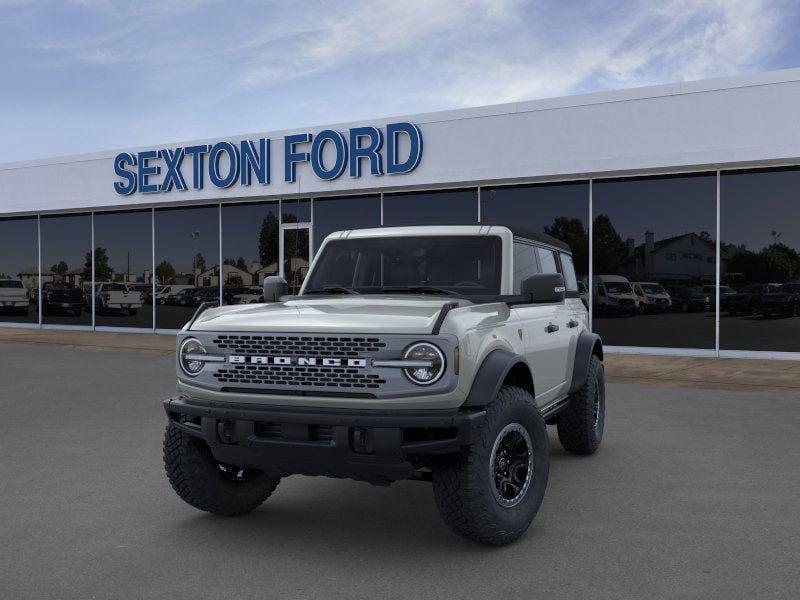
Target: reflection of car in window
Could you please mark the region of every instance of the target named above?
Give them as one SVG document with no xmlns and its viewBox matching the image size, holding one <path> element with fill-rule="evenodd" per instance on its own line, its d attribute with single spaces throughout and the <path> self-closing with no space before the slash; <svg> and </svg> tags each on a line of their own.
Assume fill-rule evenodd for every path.
<svg viewBox="0 0 800 600">
<path fill-rule="evenodd" d="M 760 310 L 763 295 L 778 290 L 781 284 L 749 284 L 740 289 L 736 294 L 727 296 L 722 304 L 729 314 L 733 316 L 740 314 L 750 315 L 757 314 Z"/>
<path fill-rule="evenodd" d="M 666 312 L 672 309 L 672 302 L 669 295 L 661 284 L 650 282 L 635 282 L 631 284 L 639 302 L 639 308 L 640 312 Z"/>
<path fill-rule="evenodd" d="M 71 284 L 63 283 L 45 282 L 42 287 L 42 310 L 43 314 L 48 314 L 59 313 L 77 316 L 81 314 L 84 308 L 85 304 L 84 296 L 79 288 Z"/>
<path fill-rule="evenodd" d="M 535 516 L 545 493 L 549 461 L 547 423 L 556 425 L 563 448 L 575 454 L 595 453 L 603 437 L 605 400 L 601 341 L 588 330 L 588 313 L 581 301 L 568 246 L 549 236 L 515 228 L 484 226 L 391 227 L 332 233 L 325 240 L 298 295 L 247 307 L 226 306 L 199 311 L 178 335 L 177 384 L 180 395 L 164 401 L 168 422 L 163 451 L 167 474 L 176 492 L 194 507 L 217 514 L 238 515 L 253 511 L 274 491 L 281 478 L 295 473 L 351 478 L 381 485 L 404 479 L 431 481 L 440 515 L 456 534 L 494 545 L 508 544 L 523 534 Z M 280 295 L 268 286 L 286 288 L 286 281 L 265 280 L 264 297 Z"/>
<path fill-rule="evenodd" d="M 237 294 L 233 296 L 231 304 L 253 304 L 263 302 L 264 300 L 263 288 L 256 286 L 251 286 L 243 289 Z"/>
<path fill-rule="evenodd" d="M 712 304 L 710 296 L 703 292 L 701 287 L 678 286 L 669 288 L 669 293 L 671 297 L 673 308 L 682 312 L 706 312 L 711 310 Z"/>
<path fill-rule="evenodd" d="M 0 279 L 0 312 L 10 314 L 27 314 L 30 300 L 30 293 L 24 286 L 20 279 Z"/>
<path fill-rule="evenodd" d="M 800 314 L 800 283 L 790 283 L 782 285 L 778 288 L 771 287 L 770 290 L 762 295 L 759 310 L 760 313 L 767 317 L 777 316 L 796 317 Z"/>
<path fill-rule="evenodd" d="M 594 292 L 593 299 L 595 312 L 598 316 L 617 315 L 630 316 L 639 312 L 639 302 L 629 281 L 625 277 L 616 275 L 598 275 L 593 278 Z"/>
<path fill-rule="evenodd" d="M 126 313 L 132 316 L 136 314 L 138 310 L 143 304 L 140 292 L 130 289 L 127 285 L 119 283 L 95 283 L 95 310 L 97 314 L 117 314 Z M 87 294 L 86 302 L 87 306 L 91 306 L 91 294 Z"/>
</svg>

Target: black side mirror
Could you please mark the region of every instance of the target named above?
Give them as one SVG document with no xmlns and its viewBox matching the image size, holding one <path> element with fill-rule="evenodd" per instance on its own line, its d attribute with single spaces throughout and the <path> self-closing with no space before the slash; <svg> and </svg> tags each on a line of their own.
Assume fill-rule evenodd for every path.
<svg viewBox="0 0 800 600">
<path fill-rule="evenodd" d="M 521 286 L 521 293 L 530 298 L 531 303 L 559 303 L 564 301 L 565 295 L 565 286 L 563 276 L 558 273 L 547 273 L 545 274 L 535 274 L 523 280 Z"/>
</svg>

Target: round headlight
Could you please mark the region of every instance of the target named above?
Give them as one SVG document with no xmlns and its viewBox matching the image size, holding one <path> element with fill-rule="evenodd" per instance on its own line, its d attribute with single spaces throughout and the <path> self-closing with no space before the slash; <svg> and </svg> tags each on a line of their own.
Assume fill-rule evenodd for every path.
<svg viewBox="0 0 800 600">
<path fill-rule="evenodd" d="M 196 376 L 204 367 L 206 361 L 198 360 L 192 356 L 203 355 L 207 353 L 205 349 L 197 339 L 191 337 L 184 340 L 181 345 L 179 351 L 179 363 L 183 372 L 192 377 Z"/>
<path fill-rule="evenodd" d="M 408 367 L 404 369 L 406 376 L 414 383 L 420 385 L 428 385 L 433 383 L 440 379 L 445 370 L 445 357 L 439 348 L 432 344 L 424 342 L 420 342 L 412 345 L 407 349 L 404 355 L 404 360 L 419 362 L 419 365 Z"/>
</svg>

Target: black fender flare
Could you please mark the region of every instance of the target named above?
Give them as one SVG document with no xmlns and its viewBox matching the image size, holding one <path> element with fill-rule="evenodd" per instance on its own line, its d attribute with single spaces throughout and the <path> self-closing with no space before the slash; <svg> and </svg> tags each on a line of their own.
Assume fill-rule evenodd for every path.
<svg viewBox="0 0 800 600">
<path fill-rule="evenodd" d="M 528 370 L 524 357 L 502 348 L 497 348 L 489 353 L 484 359 L 475 376 L 469 393 L 462 407 L 483 407 L 494 401 L 507 375 L 516 364 L 523 363 Z"/>
<path fill-rule="evenodd" d="M 590 360 L 592 355 L 595 354 L 603 361 L 603 352 L 602 341 L 599 335 L 588 331 L 584 331 L 579 335 L 576 347 L 572 377 L 569 394 L 577 392 L 583 385 L 586 379 Z"/>
</svg>

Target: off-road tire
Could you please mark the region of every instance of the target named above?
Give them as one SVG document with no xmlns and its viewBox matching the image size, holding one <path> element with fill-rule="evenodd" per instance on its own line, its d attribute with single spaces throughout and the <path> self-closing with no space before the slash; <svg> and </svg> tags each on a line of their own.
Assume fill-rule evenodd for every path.
<svg viewBox="0 0 800 600">
<path fill-rule="evenodd" d="M 589 362 L 586 380 L 579 390 L 570 396 L 569 403 L 557 416 L 557 430 L 559 439 L 564 449 L 571 453 L 581 455 L 592 454 L 596 452 L 602 440 L 605 414 L 605 385 L 603 364 L 597 356 L 593 354 Z M 594 413 L 597 407 L 598 413 Z"/>
<path fill-rule="evenodd" d="M 252 473 L 247 480 L 235 481 L 225 476 L 218 462 L 214 458 L 209 447 L 204 441 L 185 433 L 170 423 L 166 429 L 164 441 L 164 463 L 167 476 L 173 489 L 185 502 L 198 509 L 222 516 L 235 516 L 249 513 L 258 507 L 270 496 L 281 479 L 268 476 L 262 472 Z"/>
<path fill-rule="evenodd" d="M 432 474 L 433 491 L 439 514 L 449 529 L 458 535 L 484 544 L 505 545 L 517 540 L 527 529 L 540 508 L 547 484 L 549 469 L 549 452 L 546 425 L 531 396 L 526 390 L 512 386 L 503 386 L 495 399 L 487 408 L 487 414 L 475 443 L 463 449 L 457 454 L 440 460 L 434 466 Z M 527 488 L 516 505 L 510 507 L 502 506 L 495 496 L 491 456 L 496 440 L 505 427 L 512 424 L 519 424 L 527 431 L 532 447 L 532 475 Z"/>
</svg>

